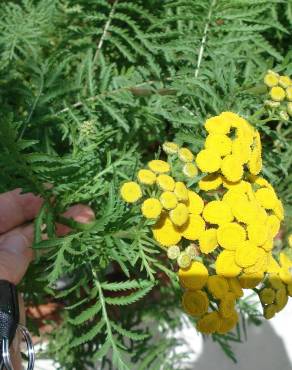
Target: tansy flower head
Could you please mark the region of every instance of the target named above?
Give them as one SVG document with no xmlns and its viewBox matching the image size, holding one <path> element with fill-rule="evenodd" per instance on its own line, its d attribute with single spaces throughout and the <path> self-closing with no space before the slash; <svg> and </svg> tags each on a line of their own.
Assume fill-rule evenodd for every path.
<svg viewBox="0 0 292 370">
<path fill-rule="evenodd" d="M 184 202 L 188 201 L 189 197 L 188 194 L 188 190 L 183 182 L 176 182 L 175 185 L 174 193 L 179 201 Z"/>
<path fill-rule="evenodd" d="M 289 76 L 280 76 L 279 79 L 279 85 L 284 88 L 286 88 L 292 85 L 291 78 L 290 80 Z"/>
<path fill-rule="evenodd" d="M 228 134 L 231 128 L 230 121 L 223 116 L 221 115 L 219 116 L 215 116 L 210 118 L 206 120 L 205 125 L 205 127 L 208 132 L 208 133 L 219 134 Z"/>
<path fill-rule="evenodd" d="M 236 277 L 237 276 L 241 273 L 242 269 L 240 266 L 235 263 L 235 253 L 236 252 L 232 251 L 225 250 L 219 254 L 215 263 L 216 274 L 222 276 L 224 276 L 228 278 Z"/>
<path fill-rule="evenodd" d="M 173 246 L 169 246 L 167 250 L 167 255 L 169 259 L 173 260 L 177 259 L 180 254 L 180 250 L 179 246 L 175 245 L 171 245 Z"/>
<path fill-rule="evenodd" d="M 258 248 L 253 244 L 249 241 L 245 241 L 236 249 L 235 254 L 235 261 L 238 266 L 243 267 L 247 267 L 255 264 L 257 260 L 259 257 L 259 248 Z"/>
<path fill-rule="evenodd" d="M 123 184 L 120 190 L 120 193 L 123 200 L 129 203 L 133 203 L 139 200 L 142 196 L 142 192 L 140 187 L 136 182 L 130 181 L 132 182 L 127 182 Z"/>
<path fill-rule="evenodd" d="M 292 100 L 292 86 L 290 86 L 286 88 L 286 96 L 287 100 L 291 102 Z"/>
<path fill-rule="evenodd" d="M 264 307 L 264 311 L 263 313 L 264 317 L 268 320 L 273 318 L 275 316 L 276 312 L 276 305 L 274 304 L 270 304 L 272 305 L 268 305 Z"/>
<path fill-rule="evenodd" d="M 224 248 L 230 250 L 234 250 L 243 243 L 246 239 L 246 232 L 244 228 L 236 222 L 231 222 L 233 223 L 226 223 L 222 225 L 220 225 L 217 231 L 217 235 L 218 243 Z"/>
<path fill-rule="evenodd" d="M 162 193 L 160 197 L 160 201 L 163 207 L 168 210 L 174 209 L 177 205 L 178 201 L 176 196 L 173 192 L 167 191 L 166 191 Z"/>
<path fill-rule="evenodd" d="M 277 197 L 275 193 L 272 188 L 262 188 L 258 190 L 257 190 L 255 194 L 255 196 L 258 201 L 261 205 L 262 206 L 267 209 L 273 209 L 275 206 L 277 199 Z"/>
<path fill-rule="evenodd" d="M 213 228 L 209 228 L 201 233 L 199 240 L 200 251 L 205 254 L 208 254 L 212 252 L 216 249 L 218 245 L 217 236 L 217 230 Z"/>
<path fill-rule="evenodd" d="M 164 246 L 169 246 L 173 245 L 178 244 L 181 239 L 181 234 L 173 224 L 169 217 L 165 215 L 163 215 L 152 229 L 154 238 L 157 242 Z"/>
<path fill-rule="evenodd" d="M 230 222 L 233 220 L 233 215 L 230 207 L 227 203 L 220 201 L 215 200 L 217 201 L 212 201 L 208 203 L 205 207 L 203 211 L 203 216 L 206 221 L 212 224 L 218 224 L 218 225 Z"/>
<path fill-rule="evenodd" d="M 169 215 L 172 222 L 177 226 L 182 226 L 188 221 L 189 215 L 188 209 L 185 204 L 181 203 L 178 203 L 178 204 L 175 208 L 170 211 Z"/>
<path fill-rule="evenodd" d="M 198 291 L 186 291 L 183 296 L 182 301 L 182 305 L 186 313 L 187 313 L 192 316 L 197 317 L 201 316 L 207 312 L 209 304 L 209 300 L 206 293 L 201 290 L 196 290 Z"/>
<path fill-rule="evenodd" d="M 155 219 L 159 217 L 161 213 L 162 209 L 162 206 L 159 200 L 155 198 L 149 198 L 145 200 L 142 205 L 142 213 L 144 216 L 145 217 L 149 219 Z"/>
<path fill-rule="evenodd" d="M 175 186 L 175 182 L 173 178 L 171 176 L 163 174 L 160 174 L 157 178 L 156 183 L 157 181 L 157 184 L 162 190 L 167 191 L 173 191 Z"/>
<path fill-rule="evenodd" d="M 139 171 L 137 177 L 140 183 L 147 185 L 152 185 L 154 184 L 156 180 L 156 175 L 151 171 L 146 169 L 142 169 L 140 170 Z"/>
<path fill-rule="evenodd" d="M 271 91 L 270 89 L 270 94 L 271 98 L 275 101 L 281 101 L 285 99 L 285 90 L 281 87 L 272 87 Z"/>
<path fill-rule="evenodd" d="M 194 160 L 194 156 L 192 152 L 189 149 L 185 148 L 180 148 L 178 151 L 178 156 L 181 161 L 186 162 L 192 162 Z"/>
<path fill-rule="evenodd" d="M 225 334 L 227 333 L 234 328 L 239 320 L 239 318 L 238 313 L 234 310 L 228 318 L 225 318 L 220 316 L 220 320 L 219 327 L 216 331 L 220 334 Z"/>
<path fill-rule="evenodd" d="M 267 73 L 264 78 L 264 83 L 269 87 L 273 87 L 278 85 L 279 81 L 279 80 L 278 76 L 273 73 Z"/>
<path fill-rule="evenodd" d="M 181 252 L 179 256 L 178 257 L 177 262 L 179 267 L 185 269 L 189 267 L 191 263 L 192 260 L 189 254 L 185 252 Z"/>
<path fill-rule="evenodd" d="M 222 173 L 227 180 L 231 182 L 237 182 L 242 179 L 243 173 L 243 167 L 239 157 L 236 156 L 232 154 L 227 156 L 222 160 L 221 169 Z"/>
<path fill-rule="evenodd" d="M 220 156 L 224 156 L 230 153 L 232 148 L 232 142 L 230 138 L 226 135 L 220 134 L 211 134 L 206 137 L 205 145 L 206 149 L 215 150 L 217 151 Z"/>
<path fill-rule="evenodd" d="M 228 292 L 222 299 L 219 305 L 219 311 L 220 315 L 224 318 L 226 318 L 231 317 L 235 310 L 235 304 L 236 302 L 234 294 L 230 292 Z"/>
<path fill-rule="evenodd" d="M 202 213 L 204 207 L 204 203 L 201 197 L 196 193 L 194 191 L 188 190 L 188 200 L 186 203 L 187 208 L 189 213 L 192 214 L 198 215 Z"/>
<path fill-rule="evenodd" d="M 208 278 L 208 271 L 206 267 L 200 262 L 192 262 L 190 267 L 186 269 L 181 269 L 180 267 L 178 274 L 181 285 L 186 289 L 193 290 L 198 290 L 203 288 L 207 282 Z"/>
<path fill-rule="evenodd" d="M 208 334 L 215 333 L 220 327 L 220 317 L 218 312 L 214 311 L 206 314 L 201 318 L 198 320 L 197 325 L 197 330 L 203 333 L 204 334 Z"/>
<path fill-rule="evenodd" d="M 209 174 L 202 178 L 199 182 L 199 188 L 204 191 L 216 190 L 222 183 L 222 177 L 218 174 Z"/>
<path fill-rule="evenodd" d="M 199 169 L 203 172 L 211 173 L 215 172 L 219 170 L 221 165 L 221 159 L 219 153 L 215 150 L 207 149 L 203 149 L 205 150 L 200 151 L 197 156 L 196 159 L 196 163 Z"/>
<path fill-rule="evenodd" d="M 272 304 L 274 302 L 275 298 L 275 291 L 273 289 L 269 288 L 264 288 L 264 289 L 260 291 L 259 295 L 260 299 L 263 304 Z"/>
<path fill-rule="evenodd" d="M 170 171 L 170 166 L 167 162 L 160 160 L 153 160 L 148 163 L 148 166 L 153 172 L 158 173 L 166 173 Z"/>
<path fill-rule="evenodd" d="M 198 216 L 199 215 L 190 214 L 187 222 L 181 229 L 182 236 L 186 239 L 193 241 L 198 240 L 202 233 L 204 232 L 205 228 L 205 223 L 202 217 Z"/>
<path fill-rule="evenodd" d="M 163 151 L 167 154 L 175 154 L 177 153 L 179 148 L 177 144 L 173 142 L 166 142 L 162 145 Z"/>
<path fill-rule="evenodd" d="M 212 294 L 214 298 L 218 299 L 222 299 L 228 292 L 229 291 L 229 287 L 227 279 L 221 276 L 215 275 L 213 275 L 208 278 L 207 285 L 208 291 Z"/>
<path fill-rule="evenodd" d="M 186 176 L 190 178 L 194 178 L 198 174 L 198 170 L 195 164 L 193 163 L 186 163 L 183 168 L 183 172 Z"/>
</svg>

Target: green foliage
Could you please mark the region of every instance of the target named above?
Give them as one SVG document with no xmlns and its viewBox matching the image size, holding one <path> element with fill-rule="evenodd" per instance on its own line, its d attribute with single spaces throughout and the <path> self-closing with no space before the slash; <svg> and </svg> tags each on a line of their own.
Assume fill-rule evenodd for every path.
<svg viewBox="0 0 292 370">
<path fill-rule="evenodd" d="M 148 235 L 142 219 L 121 202 L 118 195 L 120 183 L 133 177 L 138 166 L 152 156 L 164 141 L 174 139 L 180 144 L 186 143 L 196 153 L 201 146 L 203 139 L 202 123 L 207 116 L 230 109 L 246 117 L 260 130 L 264 146 L 264 174 L 277 188 L 284 202 L 289 220 L 292 216 L 291 193 L 288 186 L 291 182 L 291 124 L 262 109 L 266 93 L 262 86 L 262 79 L 267 69 L 274 68 L 279 72 L 292 75 L 291 53 L 288 49 L 292 24 L 292 1 L 268 0 L 175 0 L 158 1 L 82 0 L 77 3 L 72 0 L 10 0 L 0 4 L 0 180 L 1 192 L 19 187 L 43 196 L 45 202 L 35 222 L 35 248 L 37 256 L 22 285 L 28 304 L 34 304 L 53 299 L 66 308 L 61 312 L 62 322 L 51 335 L 49 353 L 59 362 L 62 369 L 84 369 L 100 360 L 100 368 L 137 369 L 176 369 L 177 355 L 170 355 L 175 342 L 164 335 L 180 325 L 181 318 L 176 308 L 180 306 L 180 293 L 173 270 Z M 96 214 L 96 221 L 85 226 L 60 216 L 68 207 L 79 202 L 90 205 Z M 230 345 L 245 329 L 240 326 L 238 334 L 212 337 L 220 344 L 227 355 L 234 358 Z M 71 226 L 73 232 L 67 236 L 56 238 L 55 221 Z M 69 278 L 70 283 L 62 292 L 57 289 L 59 278 Z M 155 320 L 156 331 L 163 339 L 154 346 L 150 339 L 156 334 L 150 320 Z M 241 308 L 251 319 L 255 314 L 246 305 Z M 48 235 L 48 240 L 41 241 L 43 231 Z"/>
</svg>

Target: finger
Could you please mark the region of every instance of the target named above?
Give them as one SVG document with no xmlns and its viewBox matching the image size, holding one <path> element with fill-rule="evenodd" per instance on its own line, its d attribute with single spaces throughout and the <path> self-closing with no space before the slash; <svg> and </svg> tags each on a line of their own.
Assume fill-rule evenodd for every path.
<svg viewBox="0 0 292 370">
<path fill-rule="evenodd" d="M 21 194 L 21 189 L 16 189 L 6 193 L 0 194 L 0 234 L 8 231 L 24 223 L 33 219 L 38 213 L 43 201 L 39 196 L 36 196 L 31 193 Z"/>
<path fill-rule="evenodd" d="M 80 223 L 88 223 L 94 220 L 95 216 L 95 215 L 91 208 L 87 206 L 80 204 L 73 206 L 67 211 L 62 215 L 67 218 L 72 218 L 76 221 Z M 68 226 L 57 224 L 57 228 L 56 229 L 57 235 L 61 236 L 66 234 L 70 232 L 71 230 Z"/>
<path fill-rule="evenodd" d="M 20 227 L 19 227 L 5 234 L 0 237 L 0 278 L 7 280 L 14 284 L 18 284 L 24 275 L 30 262 L 33 258 L 33 251 L 31 247 L 34 235 L 34 228 L 32 224 Z M 88 223 L 94 219 L 94 213 L 89 207 L 82 205 L 77 205 L 70 208 L 64 215 L 66 217 L 71 217 L 76 221 L 82 223 Z M 67 227 L 59 224 L 57 228 L 57 233 L 59 236 L 64 235 L 71 230 Z"/>
<path fill-rule="evenodd" d="M 5 234 L 0 237 L 0 278 L 6 280 L 7 280 L 16 285 L 21 280 L 25 273 L 29 264 L 33 258 L 33 251 L 31 247 L 33 240 L 34 229 L 32 224 L 26 226 L 17 228 Z"/>
</svg>

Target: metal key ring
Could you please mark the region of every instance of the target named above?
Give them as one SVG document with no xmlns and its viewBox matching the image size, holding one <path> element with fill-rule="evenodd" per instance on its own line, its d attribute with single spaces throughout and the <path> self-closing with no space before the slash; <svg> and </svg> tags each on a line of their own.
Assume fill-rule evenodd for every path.
<svg viewBox="0 0 292 370">
<path fill-rule="evenodd" d="M 32 339 L 29 332 L 24 326 L 18 324 L 18 328 L 21 332 L 26 342 L 28 354 L 28 363 L 27 370 L 32 370 L 34 369 L 35 357 L 34 347 L 33 346 Z M 4 367 L 5 365 L 6 370 L 13 370 L 13 367 L 11 361 L 9 349 L 9 340 L 8 338 L 4 338 L 2 342 L 2 352 Z"/>
</svg>

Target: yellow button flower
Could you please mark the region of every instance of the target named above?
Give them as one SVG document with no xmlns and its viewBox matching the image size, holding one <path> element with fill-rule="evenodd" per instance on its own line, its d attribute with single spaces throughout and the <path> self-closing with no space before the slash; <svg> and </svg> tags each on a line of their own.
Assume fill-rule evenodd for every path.
<svg viewBox="0 0 292 370">
<path fill-rule="evenodd" d="M 286 288 L 282 288 L 276 291 L 275 306 L 276 304 L 276 312 L 280 312 L 285 307 L 288 302 L 288 296 L 286 290 Z"/>
<path fill-rule="evenodd" d="M 237 207 L 239 201 L 242 203 L 248 203 L 248 199 L 246 194 L 243 194 L 245 193 L 241 191 L 236 189 L 230 189 L 224 194 L 223 198 L 223 202 L 228 204 L 231 208 L 232 209 Z"/>
<path fill-rule="evenodd" d="M 142 170 L 139 170 L 137 177 L 140 183 L 147 185 L 153 185 L 156 181 L 156 176 L 152 171 L 144 169 L 140 169 Z"/>
<path fill-rule="evenodd" d="M 206 130 L 210 133 L 219 134 L 228 134 L 230 130 L 231 126 L 230 124 L 230 120 L 226 119 L 225 118 L 225 117 L 221 115 L 219 116 L 215 116 L 210 118 L 206 120 L 205 125 Z"/>
<path fill-rule="evenodd" d="M 273 73 L 267 73 L 264 78 L 264 82 L 268 87 L 272 87 L 277 86 L 279 81 L 279 77 Z"/>
<path fill-rule="evenodd" d="M 265 307 L 264 306 L 264 311 L 263 313 L 264 317 L 268 320 L 273 318 L 275 316 L 276 312 L 276 305 L 274 304 L 270 304 L 272 305 L 269 305 Z"/>
<path fill-rule="evenodd" d="M 245 241 L 236 249 L 235 256 L 235 260 L 236 264 L 242 267 L 247 267 L 255 264 L 257 260 L 259 257 L 259 248 L 258 248 L 250 242 L 249 241 Z"/>
<path fill-rule="evenodd" d="M 214 149 L 218 152 L 220 156 L 225 156 L 231 152 L 232 146 L 232 142 L 230 138 L 226 135 L 220 134 L 209 134 L 206 139 L 205 142 L 205 148 L 208 149 L 212 150 Z"/>
<path fill-rule="evenodd" d="M 273 289 L 269 288 L 264 288 L 264 289 L 260 291 L 259 295 L 260 299 L 263 304 L 272 304 L 274 302 L 275 298 L 275 291 Z"/>
<path fill-rule="evenodd" d="M 179 256 L 180 254 L 180 250 L 179 246 L 175 245 L 170 245 L 172 246 L 169 246 L 167 250 L 167 254 L 168 258 L 172 260 L 176 260 Z"/>
<path fill-rule="evenodd" d="M 124 201 L 129 203 L 133 203 L 139 200 L 142 196 L 142 192 L 140 187 L 136 182 L 130 181 L 132 182 L 127 182 L 123 184 L 120 190 L 120 192 L 121 196 Z"/>
<path fill-rule="evenodd" d="M 245 141 L 239 138 L 236 138 L 232 143 L 232 155 L 239 159 L 241 163 L 246 163 L 250 160 L 251 154 L 251 148 L 249 144 Z"/>
<path fill-rule="evenodd" d="M 227 180 L 232 182 L 236 182 L 240 181 L 243 175 L 243 167 L 239 157 L 236 156 L 232 154 L 233 155 L 228 155 L 222 160 L 221 169 L 222 173 Z"/>
<path fill-rule="evenodd" d="M 236 298 L 241 298 L 244 294 L 242 289 L 237 278 L 229 278 L 228 281 L 230 291 L 234 294 Z"/>
<path fill-rule="evenodd" d="M 217 189 L 222 183 L 222 177 L 218 174 L 213 174 L 213 173 L 203 177 L 199 182 L 199 188 L 204 191 L 208 191 Z"/>
<path fill-rule="evenodd" d="M 179 269 L 178 274 L 179 279 L 181 284 L 185 289 L 194 290 L 198 290 L 203 288 L 207 282 L 208 278 L 208 271 L 206 267 L 200 262 L 195 261 L 197 262 L 192 262 L 191 266 L 187 269 Z"/>
<path fill-rule="evenodd" d="M 189 197 L 188 196 L 188 190 L 183 182 L 176 182 L 175 185 L 174 193 L 179 201 L 184 202 L 188 201 Z"/>
<path fill-rule="evenodd" d="M 181 252 L 179 256 L 178 257 L 177 262 L 179 267 L 184 269 L 188 268 L 191 264 L 192 259 L 191 258 L 189 254 L 185 252 Z"/>
<path fill-rule="evenodd" d="M 218 330 L 216 331 L 221 334 L 225 334 L 232 330 L 236 325 L 239 320 L 239 317 L 236 311 L 234 310 L 231 315 L 227 318 L 220 317 L 220 325 Z"/>
<path fill-rule="evenodd" d="M 247 228 L 248 236 L 250 241 L 254 244 L 258 246 L 259 246 L 263 245 L 266 241 L 268 237 L 268 228 L 266 224 L 257 223 L 253 223 L 247 226 Z"/>
<path fill-rule="evenodd" d="M 244 228 L 240 225 L 237 223 L 233 222 L 231 223 L 227 223 L 219 226 L 218 230 L 217 231 L 217 235 L 218 243 L 224 248 L 230 250 L 234 250 L 244 242 L 246 238 L 246 233 Z"/>
<path fill-rule="evenodd" d="M 182 301 L 182 305 L 185 312 L 192 316 L 197 317 L 201 316 L 207 312 L 209 304 L 209 300 L 207 294 L 201 290 L 196 290 L 198 291 L 186 291 L 183 296 Z"/>
<path fill-rule="evenodd" d="M 291 86 L 292 83 L 290 78 L 288 77 L 290 76 L 280 76 L 279 79 L 279 85 L 284 88 L 286 88 L 290 86 Z"/>
<path fill-rule="evenodd" d="M 256 209 L 251 202 L 247 201 L 245 201 L 242 199 L 238 199 L 238 203 L 231 206 L 233 214 L 238 221 L 246 224 L 250 224 L 254 222 L 256 222 L 257 216 L 257 211 Z"/>
<path fill-rule="evenodd" d="M 216 249 L 218 245 L 217 238 L 217 230 L 213 228 L 211 228 L 202 232 L 199 238 L 199 244 L 201 252 L 205 254 L 208 254 L 212 252 Z"/>
<path fill-rule="evenodd" d="M 159 200 L 155 198 L 149 198 L 145 200 L 142 205 L 142 213 L 146 219 L 155 219 L 159 217 L 161 213 L 162 209 L 162 206 Z"/>
<path fill-rule="evenodd" d="M 194 191 L 188 190 L 188 200 L 186 203 L 186 205 L 190 214 L 198 215 L 202 213 L 204 207 L 204 203 L 201 197 L 196 193 Z"/>
<path fill-rule="evenodd" d="M 272 100 L 276 101 L 280 101 L 284 100 L 286 93 L 285 95 L 285 90 L 281 87 L 272 87 L 272 89 L 270 91 L 270 95 L 272 99 Z"/>
<path fill-rule="evenodd" d="M 204 231 L 205 229 L 205 223 L 202 217 L 198 216 L 199 215 L 190 214 L 187 222 L 181 229 L 182 236 L 186 239 L 194 241 L 195 240 L 199 239 L 199 238 Z"/>
<path fill-rule="evenodd" d="M 211 173 L 215 172 L 219 170 L 221 166 L 221 160 L 220 156 L 217 151 L 209 149 L 204 149 L 199 152 L 196 158 L 196 163 L 199 169 L 203 172 Z"/>
<path fill-rule="evenodd" d="M 244 273 L 247 274 L 253 274 L 257 272 L 265 273 L 268 267 L 270 256 L 264 249 L 260 248 L 258 248 L 258 257 L 255 263 L 255 264 L 252 265 L 244 268 Z"/>
<path fill-rule="evenodd" d="M 215 312 L 206 313 L 203 317 L 198 320 L 197 325 L 197 330 L 204 334 L 210 334 L 215 333 L 218 329 L 219 331 L 220 323 L 220 317 L 218 313 L 218 312 L 213 311 Z"/>
<path fill-rule="evenodd" d="M 181 203 L 177 203 L 179 204 L 174 209 L 170 211 L 169 215 L 172 222 L 177 226 L 182 226 L 188 221 L 189 215 L 188 209 L 185 204 Z"/>
<path fill-rule="evenodd" d="M 220 316 L 224 317 L 222 318 L 227 318 L 232 316 L 235 310 L 235 304 L 236 302 L 234 294 L 230 292 L 228 292 L 222 299 L 219 305 L 219 310 Z"/>
<path fill-rule="evenodd" d="M 215 267 L 217 275 L 225 276 L 226 277 L 230 278 L 238 276 L 241 272 L 242 268 L 235 263 L 235 252 L 226 250 L 225 250 L 219 254 L 215 263 Z"/>
<path fill-rule="evenodd" d="M 281 222 L 284 218 L 284 210 L 282 202 L 278 199 L 276 202 L 275 207 L 274 205 L 273 211 L 275 214 L 279 219 Z"/>
<path fill-rule="evenodd" d="M 194 160 L 194 156 L 192 152 L 189 149 L 185 148 L 180 148 L 178 151 L 178 156 L 181 161 L 186 162 L 192 162 Z"/>
<path fill-rule="evenodd" d="M 288 284 L 290 285 L 287 285 L 287 291 L 289 296 L 292 297 L 292 284 Z"/>
<path fill-rule="evenodd" d="M 276 274 L 278 273 L 280 269 L 280 265 L 278 263 L 273 257 L 271 254 L 270 257 L 268 261 L 267 272 L 272 274 Z"/>
<path fill-rule="evenodd" d="M 175 182 L 173 178 L 171 176 L 163 174 L 160 174 L 157 178 L 157 183 L 160 188 L 165 191 L 173 191 L 175 187 Z"/>
<path fill-rule="evenodd" d="M 275 237 L 278 233 L 280 229 L 280 220 L 274 215 L 269 215 L 267 219 L 267 225 L 269 232 L 272 237 Z"/>
<path fill-rule="evenodd" d="M 292 87 L 288 87 L 287 89 L 286 87 L 286 97 L 288 101 L 292 101 Z"/>
<path fill-rule="evenodd" d="M 177 153 L 179 148 L 177 144 L 173 142 L 166 142 L 162 145 L 163 151 L 167 154 L 175 154 Z"/>
<path fill-rule="evenodd" d="M 269 188 L 261 188 L 255 192 L 255 196 L 259 203 L 266 209 L 272 209 L 274 208 L 277 201 L 277 197 L 273 189 Z"/>
<path fill-rule="evenodd" d="M 178 201 L 176 196 L 173 192 L 167 191 L 166 191 L 162 193 L 160 197 L 160 201 L 164 208 L 168 210 L 174 209 L 177 205 Z"/>
<path fill-rule="evenodd" d="M 247 289 L 253 289 L 258 286 L 261 281 L 263 280 L 264 276 L 265 275 L 261 272 L 257 272 L 253 274 L 244 274 L 244 273 L 238 278 L 239 280 L 239 282 L 242 288 Z"/>
<path fill-rule="evenodd" d="M 148 161 L 148 166 L 153 172 L 158 173 L 166 173 L 170 171 L 170 166 L 167 162 L 160 160 L 153 160 L 149 162 Z"/>
<path fill-rule="evenodd" d="M 183 168 L 183 173 L 189 178 L 193 178 L 198 175 L 198 170 L 195 164 L 193 163 L 186 163 Z"/>
<path fill-rule="evenodd" d="M 224 277 L 216 275 L 211 275 L 213 276 L 209 276 L 207 283 L 207 287 L 209 292 L 211 293 L 214 298 L 218 299 L 222 299 L 228 293 L 229 289 L 228 281 Z"/>
<path fill-rule="evenodd" d="M 173 224 L 169 218 L 164 215 L 160 219 L 157 223 L 152 229 L 154 238 L 157 242 L 164 246 L 169 246 L 177 244 L 181 239 L 181 234 Z"/>
<path fill-rule="evenodd" d="M 284 288 L 284 285 L 279 276 L 278 273 L 271 273 L 270 272 L 268 281 L 272 288 L 276 290 Z"/>
<path fill-rule="evenodd" d="M 226 203 L 222 201 L 219 201 L 215 200 L 217 201 L 212 201 L 208 203 L 205 207 L 203 211 L 203 216 L 206 221 L 212 224 L 218 224 L 218 225 L 230 222 L 233 220 L 233 217 L 230 206 Z"/>
</svg>

